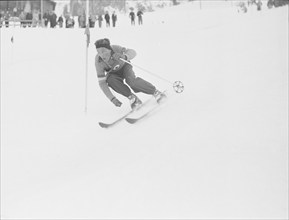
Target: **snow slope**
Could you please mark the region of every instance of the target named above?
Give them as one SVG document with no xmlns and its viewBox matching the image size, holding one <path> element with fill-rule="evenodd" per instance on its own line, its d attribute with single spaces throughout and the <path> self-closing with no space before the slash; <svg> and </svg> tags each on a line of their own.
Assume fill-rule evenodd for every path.
<svg viewBox="0 0 289 220">
<path fill-rule="evenodd" d="M 1 29 L 1 218 L 51 219 L 146 218 L 235 219 L 239 218 L 288 219 L 288 37 L 288 7 L 247 14 L 239 14 L 232 8 L 189 12 L 190 7 L 195 8 L 191 3 L 148 14 L 144 16 L 145 25 L 132 27 L 123 18 L 116 29 L 91 29 L 91 43 L 88 56 L 88 113 L 84 114 L 85 60 L 85 37 L 83 29 Z M 93 41 L 103 37 L 109 37 L 112 43 L 135 49 L 139 53 L 133 62 L 171 81 L 180 80 L 186 85 L 183 94 L 174 94 L 170 84 L 135 68 L 136 74 L 152 82 L 162 90 L 167 89 L 171 97 L 160 111 L 138 124 L 130 125 L 124 122 L 109 130 L 98 127 L 98 121 L 110 121 L 129 110 L 128 101 L 118 95 L 123 104 L 122 108 L 115 108 L 105 97 L 98 86 L 94 66 L 95 51 Z M 183 23 L 173 18 L 186 18 Z M 149 96 L 141 94 L 144 101 Z M 13 35 L 14 43 L 10 41 Z"/>
</svg>

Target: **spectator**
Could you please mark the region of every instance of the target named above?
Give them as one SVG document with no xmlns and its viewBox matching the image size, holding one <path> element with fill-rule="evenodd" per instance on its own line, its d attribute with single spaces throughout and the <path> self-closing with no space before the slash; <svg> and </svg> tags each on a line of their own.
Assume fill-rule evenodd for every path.
<svg viewBox="0 0 289 220">
<path fill-rule="evenodd" d="M 26 12 L 22 11 L 19 16 L 20 20 L 20 26 L 22 27 L 26 27 L 26 21 L 25 23 L 26 17 L 25 13 Z"/>
<path fill-rule="evenodd" d="M 52 11 L 51 10 L 50 17 L 50 26 L 51 28 L 55 28 L 55 27 L 57 23 L 57 18 L 56 14 Z"/>
<path fill-rule="evenodd" d="M 274 0 L 268 0 L 267 5 L 267 6 L 270 10 L 274 5 Z"/>
<path fill-rule="evenodd" d="M 66 28 L 74 28 L 74 26 L 75 22 L 73 18 L 69 17 L 67 17 L 66 22 Z"/>
<path fill-rule="evenodd" d="M 129 16 L 131 20 L 131 25 L 135 25 L 135 14 L 133 10 L 132 8 L 132 10 L 129 15 Z"/>
<path fill-rule="evenodd" d="M 98 19 L 98 24 L 100 29 L 102 27 L 102 23 L 103 19 L 102 15 L 99 15 L 97 21 Z"/>
<path fill-rule="evenodd" d="M 95 15 L 90 15 L 89 18 L 89 26 L 90 28 L 94 28 L 95 27 L 95 23 L 96 19 Z"/>
<path fill-rule="evenodd" d="M 6 11 L 4 15 L 4 22 L 6 27 L 9 27 L 9 23 L 10 15 L 8 11 Z"/>
<path fill-rule="evenodd" d="M 257 6 L 257 10 L 260 11 L 261 11 L 262 4 L 261 0 L 258 0 L 257 4 L 256 2 Z"/>
<path fill-rule="evenodd" d="M 143 13 L 140 9 L 137 13 L 138 19 L 138 24 L 140 25 L 144 24 L 143 23 L 142 17 Z"/>
<path fill-rule="evenodd" d="M 17 17 L 17 9 L 18 8 L 14 7 L 13 12 L 13 17 Z"/>
<path fill-rule="evenodd" d="M 75 22 L 73 16 L 71 19 L 71 28 L 74 28 Z"/>
<path fill-rule="evenodd" d="M 61 29 L 63 27 L 63 23 L 64 21 L 62 15 L 60 15 L 57 21 L 58 24 Z"/>
<path fill-rule="evenodd" d="M 70 18 L 70 15 L 68 13 L 64 15 L 65 23 L 65 28 L 69 28 L 67 27 L 68 23 L 68 19 Z"/>
<path fill-rule="evenodd" d="M 85 20 L 86 15 L 84 14 L 79 16 L 78 17 L 78 21 L 80 29 L 81 28 L 85 28 L 86 26 L 85 21 L 86 23 L 86 18 Z"/>
<path fill-rule="evenodd" d="M 45 12 L 43 16 L 45 28 L 46 26 L 47 28 L 49 20 L 49 16 L 48 12 Z"/>
<path fill-rule="evenodd" d="M 39 21 L 39 12 L 35 10 L 34 11 L 32 17 L 32 26 L 35 27 L 36 27 Z"/>
<path fill-rule="evenodd" d="M 238 13 L 241 12 L 246 13 L 247 12 L 247 8 L 244 2 L 239 2 L 237 6 L 237 9 Z"/>
<path fill-rule="evenodd" d="M 112 15 L 113 28 L 114 27 L 116 26 L 117 16 L 115 13 L 115 10 Z"/>
<path fill-rule="evenodd" d="M 38 25 L 39 27 L 43 27 L 43 20 L 41 16 L 41 14 L 39 11 L 38 16 Z"/>
<path fill-rule="evenodd" d="M 105 15 L 106 27 L 110 27 L 110 16 L 108 12 L 106 12 Z"/>
<path fill-rule="evenodd" d="M 26 17 L 28 27 L 31 27 L 32 23 L 33 16 L 31 12 L 27 12 Z"/>
<path fill-rule="evenodd" d="M 2 26 L 4 19 L 4 13 L 2 10 L 0 13 L 0 28 L 2 28 Z"/>
</svg>

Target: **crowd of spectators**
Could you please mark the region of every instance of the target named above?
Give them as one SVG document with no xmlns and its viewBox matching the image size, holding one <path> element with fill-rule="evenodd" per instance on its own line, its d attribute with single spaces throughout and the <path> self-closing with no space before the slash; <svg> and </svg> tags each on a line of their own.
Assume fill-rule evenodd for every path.
<svg viewBox="0 0 289 220">
<path fill-rule="evenodd" d="M 237 4 L 237 8 L 238 12 L 248 13 L 247 12 L 249 8 L 254 8 L 258 11 L 261 11 L 264 6 L 265 8 L 265 5 L 263 5 L 264 0 L 249 0 L 243 1 L 245 0 L 241 0 L 236 2 Z M 274 7 L 278 7 L 283 6 L 287 4 L 289 4 L 289 0 L 267 0 L 267 1 L 266 5 L 268 9 L 270 9 Z"/>
<path fill-rule="evenodd" d="M 54 11 L 46 11 L 42 16 L 40 10 L 34 10 L 31 12 L 19 11 L 16 7 L 12 10 L 2 11 L 0 13 L 0 28 L 4 27 L 15 26 L 19 26 L 24 28 L 29 27 L 48 27 L 53 28 L 57 27 L 62 28 L 75 28 L 75 17 L 70 16 L 69 14 L 62 16 L 61 14 L 58 18 Z M 90 15 L 88 21 L 89 27 L 92 28 L 96 27 L 96 22 L 99 28 L 103 28 L 102 22 L 105 22 L 105 26 L 108 28 L 111 27 L 111 20 L 112 22 L 112 27 L 116 27 L 117 21 L 117 16 L 115 10 L 111 16 L 107 10 L 104 14 L 94 15 Z M 262 0 L 251 0 L 243 1 L 237 1 L 238 12 L 242 12 L 246 13 L 249 7 L 253 6 L 257 6 L 257 10 L 260 11 L 262 10 Z M 143 24 L 143 12 L 139 9 L 136 14 L 133 8 L 131 8 L 131 11 L 128 16 L 131 24 L 133 27 L 137 16 L 139 26 Z M 267 0 L 267 7 L 269 8 L 282 6 L 288 4 L 289 0 Z M 82 28 L 86 28 L 86 15 L 84 14 L 77 17 L 78 27 Z"/>
<path fill-rule="evenodd" d="M 32 27 L 47 26 L 49 22 L 50 23 L 50 27 L 54 28 L 57 24 L 56 18 L 57 18 L 56 14 L 52 11 L 48 12 L 45 12 L 43 16 L 43 20 L 39 10 L 33 10 L 32 12 L 18 11 L 16 8 L 12 10 L 14 11 L 6 10 L 8 11 L 1 11 L 0 14 L 0 27 L 18 26 L 23 27 Z"/>
<path fill-rule="evenodd" d="M 78 27 L 82 28 L 86 28 L 86 15 L 84 14 L 76 17 L 76 18 L 69 15 L 63 15 L 57 16 L 54 11 L 46 11 L 41 17 L 41 12 L 38 10 L 33 10 L 33 12 L 17 11 L 16 7 L 15 9 L 11 10 L 3 11 L 0 12 L 0 27 L 19 26 L 24 28 L 29 27 L 46 27 L 53 28 L 57 27 L 62 28 L 74 28 L 76 19 L 78 23 Z M 114 11 L 111 16 L 107 10 L 104 14 L 94 15 L 90 15 L 88 19 L 88 23 L 90 28 L 95 28 L 97 23 L 99 28 L 103 27 L 102 23 L 105 22 L 105 25 L 107 28 L 111 27 L 112 22 L 112 27 L 116 27 L 117 21 L 117 15 L 115 11 Z M 142 18 L 143 12 L 138 10 L 137 14 L 139 21 L 139 25 L 143 24 L 142 23 Z M 132 19 L 130 13 L 129 17 Z"/>
</svg>

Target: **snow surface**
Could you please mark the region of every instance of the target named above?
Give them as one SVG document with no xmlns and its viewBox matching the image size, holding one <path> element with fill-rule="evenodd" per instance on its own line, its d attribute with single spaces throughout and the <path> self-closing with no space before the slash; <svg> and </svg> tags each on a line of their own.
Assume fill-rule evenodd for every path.
<svg viewBox="0 0 289 220">
<path fill-rule="evenodd" d="M 85 37 L 83 29 L 41 29 L 1 28 L 1 218 L 52 219 L 140 218 L 241 219 L 288 219 L 288 7 L 240 14 L 233 8 L 196 10 L 196 5 L 188 3 L 144 15 L 144 26 L 130 27 L 128 17 L 120 17 L 117 28 L 91 29 L 91 42 L 88 53 L 88 112 L 84 113 L 85 81 Z M 99 121 L 109 122 L 128 111 L 128 100 L 118 96 L 123 103 L 122 108 L 115 108 L 102 93 L 97 83 L 94 65 L 95 48 L 93 42 L 102 37 L 109 37 L 112 43 L 135 49 L 139 55 L 132 62 L 171 81 L 181 80 L 185 86 L 185 91 L 179 95 L 173 92 L 170 84 L 135 68 L 137 75 L 151 81 L 161 90 L 168 90 L 170 97 L 165 107 L 138 124 L 130 125 L 124 122 L 111 129 L 103 129 L 98 126 Z M 150 97 L 140 94 L 143 100 Z M 182 24 L 180 18 L 186 18 Z M 14 43 L 10 41 L 13 35 Z"/>
</svg>

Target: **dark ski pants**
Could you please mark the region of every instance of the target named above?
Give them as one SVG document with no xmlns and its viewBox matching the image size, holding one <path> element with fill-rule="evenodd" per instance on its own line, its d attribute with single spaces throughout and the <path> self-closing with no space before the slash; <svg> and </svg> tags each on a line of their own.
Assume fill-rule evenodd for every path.
<svg viewBox="0 0 289 220">
<path fill-rule="evenodd" d="M 154 93 L 156 89 L 152 84 L 139 77 L 136 77 L 131 65 L 127 64 L 123 64 L 125 65 L 118 71 L 114 73 L 110 73 L 107 77 L 106 82 L 107 82 L 109 87 L 110 87 L 116 92 L 123 95 L 123 96 L 127 97 L 131 95 L 131 89 L 136 93 L 141 92 L 147 94 L 154 94 Z M 125 79 L 125 84 L 124 82 Z"/>
</svg>

